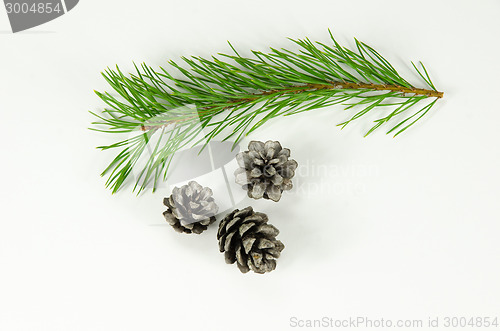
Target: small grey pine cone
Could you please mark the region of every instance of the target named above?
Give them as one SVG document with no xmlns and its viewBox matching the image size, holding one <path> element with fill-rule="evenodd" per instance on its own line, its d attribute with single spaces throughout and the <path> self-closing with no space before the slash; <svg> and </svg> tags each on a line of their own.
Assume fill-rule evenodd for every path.
<svg viewBox="0 0 500 331">
<path fill-rule="evenodd" d="M 246 190 L 249 197 L 256 199 L 270 199 L 276 202 L 280 200 L 283 191 L 291 189 L 293 185 L 291 179 L 294 175 L 298 165 L 295 160 L 289 159 L 290 155 L 290 150 L 286 148 L 282 148 L 278 141 L 268 141 L 265 143 L 257 141 L 251 141 L 248 146 L 249 151 L 238 153 L 236 157 L 240 167 L 235 171 L 236 183 L 242 186 Z"/>
<path fill-rule="evenodd" d="M 276 261 L 284 247 L 283 243 L 275 238 L 279 233 L 279 229 L 268 223 L 268 218 L 266 214 L 253 211 L 251 206 L 241 210 L 235 210 L 229 214 L 220 222 L 217 237 L 219 241 L 219 248 L 220 252 L 225 252 L 225 257 L 226 263 L 232 264 L 236 261 L 238 267 L 241 272 L 245 273 L 251 270 L 257 273 L 261 274 L 272 271 L 276 268 Z"/>
<path fill-rule="evenodd" d="M 195 181 L 191 181 L 187 184 L 179 188 L 175 186 L 169 198 L 164 198 L 164 204 L 169 208 L 163 214 L 166 220 L 177 232 L 192 233 L 200 234 L 207 229 L 209 225 L 215 222 L 215 216 L 218 212 L 218 208 L 212 196 L 212 190 L 207 187 L 203 187 Z"/>
</svg>

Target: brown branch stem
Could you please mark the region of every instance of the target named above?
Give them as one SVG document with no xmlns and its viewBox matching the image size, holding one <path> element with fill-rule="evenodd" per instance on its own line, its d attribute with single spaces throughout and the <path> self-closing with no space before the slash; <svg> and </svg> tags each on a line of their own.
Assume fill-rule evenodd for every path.
<svg viewBox="0 0 500 331">
<path fill-rule="evenodd" d="M 248 101 L 253 101 L 263 96 L 274 94 L 300 93 L 309 91 L 343 89 L 344 90 L 354 90 L 363 89 L 375 91 L 391 91 L 431 97 L 442 98 L 444 93 L 438 91 L 420 88 L 406 87 L 395 85 L 364 83 L 336 82 L 331 82 L 327 84 L 313 84 L 313 83 L 281 89 L 270 90 L 259 93 L 253 94 L 249 97 L 231 100 L 228 104 L 237 104 Z M 172 123 L 193 119 L 195 117 L 189 117 L 181 120 L 171 120 L 159 126 L 157 125 L 151 126 L 141 125 L 141 131 L 147 131 L 156 128 L 162 127 Z M 201 109 L 200 111 L 210 111 L 219 106 L 209 106 Z M 223 108 L 231 108 L 230 105 Z"/>
<path fill-rule="evenodd" d="M 334 82 L 327 84 L 308 84 L 286 89 L 269 90 L 258 94 L 254 94 L 252 97 L 240 99 L 233 101 L 236 103 L 253 100 L 263 95 L 268 95 L 276 93 L 297 93 L 317 90 L 340 89 L 364 89 L 378 91 L 392 91 L 404 93 L 411 93 L 417 95 L 424 95 L 431 97 L 442 98 L 445 93 L 437 91 L 420 88 L 406 87 L 395 85 L 364 83 Z"/>
</svg>

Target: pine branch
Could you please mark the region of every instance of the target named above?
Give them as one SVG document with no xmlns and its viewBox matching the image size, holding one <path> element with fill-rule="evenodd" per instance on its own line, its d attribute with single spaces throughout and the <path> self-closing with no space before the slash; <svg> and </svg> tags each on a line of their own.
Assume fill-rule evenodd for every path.
<svg viewBox="0 0 500 331">
<path fill-rule="evenodd" d="M 95 92 L 108 106 L 100 115 L 93 113 L 99 120 L 92 123 L 98 126 L 92 130 L 110 133 L 137 134 L 111 145 L 97 147 L 104 150 L 117 148 L 121 150 L 101 175 L 109 174 L 106 184 L 114 193 L 121 188 L 134 169 L 139 168 L 134 189 L 140 192 L 151 184 L 154 192 L 159 181 L 166 179 L 168 168 L 174 154 L 182 148 L 201 144 L 205 145 L 217 137 L 234 140 L 234 145 L 271 119 L 342 103 L 346 110 L 357 109 L 351 118 L 337 125 L 343 127 L 355 120 L 372 112 L 383 113 L 387 109 L 389 113 L 375 120 L 365 137 L 389 121 L 395 123 L 388 131 L 396 136 L 408 129 L 429 112 L 438 99 L 443 97 L 443 92 L 437 91 L 425 67 L 420 62 L 420 69 L 412 62 L 413 66 L 427 88 L 417 88 L 401 77 L 391 64 L 371 47 L 355 39 L 356 51 L 340 46 L 330 32 L 331 45 L 306 39 L 290 40 L 299 47 L 298 51 L 271 48 L 269 52 L 252 51 L 253 57 L 243 57 L 230 45 L 235 54 L 224 54 L 208 59 L 199 57 L 183 58 L 184 67 L 170 60 L 171 71 L 160 67 L 158 71 L 144 64 L 129 76 L 124 75 L 119 68 L 106 70 L 103 75 L 116 94 Z M 430 98 L 431 102 L 419 108 L 415 106 Z M 174 76 L 173 71 L 177 71 L 179 76 Z M 139 164 L 142 156 L 144 164 Z"/>
</svg>

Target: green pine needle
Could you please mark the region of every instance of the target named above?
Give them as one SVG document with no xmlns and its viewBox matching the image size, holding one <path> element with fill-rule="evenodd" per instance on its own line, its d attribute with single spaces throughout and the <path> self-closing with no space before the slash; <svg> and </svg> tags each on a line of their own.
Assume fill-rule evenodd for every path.
<svg viewBox="0 0 500 331">
<path fill-rule="evenodd" d="M 388 114 L 375 120 L 373 126 L 366 132 L 367 136 L 386 123 L 395 123 L 387 132 L 396 136 L 405 131 L 425 115 L 444 94 L 437 91 L 424 65 L 420 62 L 420 69 L 412 62 L 413 66 L 426 88 L 416 88 L 401 76 L 387 60 L 371 47 L 355 39 L 356 50 L 352 50 L 339 44 L 330 32 L 331 44 L 313 42 L 308 39 L 289 39 L 299 47 L 298 51 L 271 48 L 269 52 L 252 51 L 253 57 L 243 57 L 230 45 L 235 54 L 224 54 L 208 59 L 199 57 L 183 58 L 183 66 L 169 60 L 170 68 L 156 70 L 144 64 L 136 68 L 136 74 L 124 75 L 117 66 L 115 70 L 108 69 L 102 74 L 113 90 L 113 94 L 106 92 L 95 92 L 108 106 L 99 114 L 91 113 L 98 118 L 92 130 L 110 133 L 128 134 L 127 137 L 112 145 L 97 147 L 103 150 L 118 148 L 120 151 L 101 175 L 109 175 L 106 184 L 114 194 L 126 183 L 126 179 L 137 169 L 134 189 L 139 193 L 151 185 L 154 192 L 159 181 L 166 179 L 169 166 L 174 154 L 181 149 L 202 143 L 204 146 L 216 137 L 224 140 L 233 139 L 235 146 L 246 136 L 273 118 L 290 115 L 342 103 L 346 110 L 356 109 L 351 117 L 338 125 L 342 128 L 366 114 L 391 109 Z M 416 107 L 429 97 L 432 101 L 422 106 Z"/>
</svg>

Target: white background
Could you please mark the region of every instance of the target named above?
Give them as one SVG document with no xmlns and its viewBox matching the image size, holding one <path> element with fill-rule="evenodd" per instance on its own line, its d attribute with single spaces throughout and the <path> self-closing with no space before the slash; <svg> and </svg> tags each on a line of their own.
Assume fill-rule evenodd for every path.
<svg viewBox="0 0 500 331">
<path fill-rule="evenodd" d="M 500 1 L 110 1 L 84 0 L 65 16 L 23 33 L 11 34 L 5 10 L 0 7 L 0 140 L 1 147 L 0 220 L 0 330 L 288 330 L 292 316 L 302 319 L 365 317 L 392 319 L 423 319 L 450 316 L 500 316 L 500 235 L 499 62 Z M 424 120 L 395 140 L 384 134 L 388 127 L 365 139 L 363 134 L 371 123 L 362 120 L 341 131 L 335 125 L 349 116 L 337 106 L 272 121 L 246 140 L 280 140 L 303 167 L 296 178 L 297 190 L 285 195 L 280 203 L 244 200 L 238 207 L 249 205 L 268 214 L 286 247 L 275 271 L 266 275 L 240 274 L 235 265 L 226 265 L 217 247 L 215 225 L 200 236 L 176 234 L 164 221 L 162 200 L 169 190 L 135 196 L 129 189 L 111 196 L 99 174 L 115 154 L 95 150 L 96 146 L 112 142 L 114 138 L 88 130 L 92 117 L 87 111 L 101 111 L 103 104 L 92 91 L 108 89 L 99 72 L 118 63 L 124 71 L 132 70 L 132 61 L 157 66 L 181 55 L 207 55 L 228 50 L 227 39 L 241 50 L 291 46 L 286 37 L 307 37 L 328 42 L 327 28 L 331 28 L 338 40 L 352 47 L 353 36 L 373 46 L 390 60 L 409 80 L 419 81 L 409 68 L 409 61 L 423 60 L 444 97 Z M 330 169 L 325 175 L 312 173 L 323 166 Z"/>
</svg>

